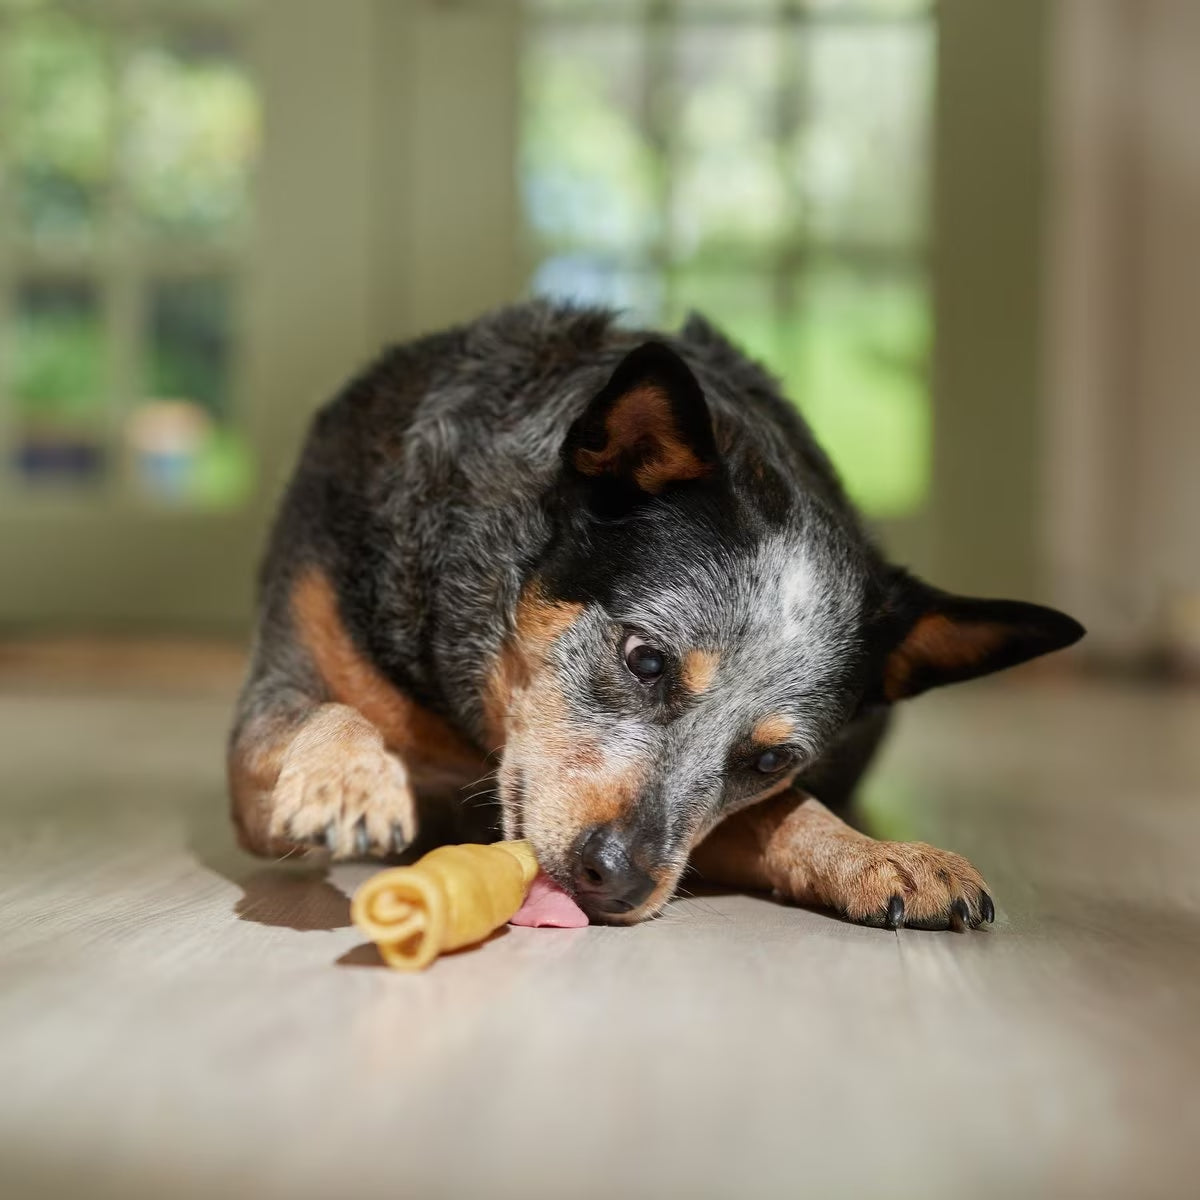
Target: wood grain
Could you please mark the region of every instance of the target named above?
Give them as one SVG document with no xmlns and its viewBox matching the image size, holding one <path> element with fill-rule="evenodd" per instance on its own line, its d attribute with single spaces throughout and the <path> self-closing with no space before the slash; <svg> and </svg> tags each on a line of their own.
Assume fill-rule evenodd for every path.
<svg viewBox="0 0 1200 1200">
<path fill-rule="evenodd" d="M 871 787 L 871 813 L 888 834 L 923 838 L 969 855 L 992 884 L 1000 913 L 993 930 L 966 935 L 865 929 L 758 897 L 707 894 L 674 902 L 662 919 L 636 929 L 512 930 L 415 978 L 388 973 L 349 925 L 347 894 L 370 867 L 259 863 L 236 851 L 225 815 L 221 747 L 231 694 L 17 687 L 0 685 L 0 1190 L 4 1196 L 428 1197 L 1169 1196 L 1192 1193 L 1200 1127 L 1200 698 L 1195 694 L 1050 683 L 976 685 L 914 704 Z"/>
</svg>

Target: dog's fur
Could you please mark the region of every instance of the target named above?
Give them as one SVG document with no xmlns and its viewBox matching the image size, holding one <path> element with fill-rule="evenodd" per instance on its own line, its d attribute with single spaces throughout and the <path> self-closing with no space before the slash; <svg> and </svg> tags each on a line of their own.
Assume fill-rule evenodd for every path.
<svg viewBox="0 0 1200 1200">
<path fill-rule="evenodd" d="M 699 317 L 661 339 L 616 327 L 609 313 L 530 303 L 389 351 L 318 414 L 278 517 L 261 577 L 261 622 L 229 749 L 234 818 L 244 845 L 266 855 L 317 844 L 339 856 L 395 854 L 417 838 L 485 836 L 469 823 L 495 797 L 503 835 L 530 837 L 542 864 L 598 918 L 629 923 L 661 909 L 691 857 L 707 876 L 830 906 L 859 921 L 956 927 L 991 919 L 992 903 L 970 863 L 930 847 L 877 842 L 849 828 L 828 810 L 847 800 L 881 736 L 890 704 L 929 687 L 990 672 L 1074 642 L 1083 630 L 1065 615 L 1031 604 L 950 597 L 888 564 L 865 534 L 826 457 L 774 381 Z"/>
</svg>

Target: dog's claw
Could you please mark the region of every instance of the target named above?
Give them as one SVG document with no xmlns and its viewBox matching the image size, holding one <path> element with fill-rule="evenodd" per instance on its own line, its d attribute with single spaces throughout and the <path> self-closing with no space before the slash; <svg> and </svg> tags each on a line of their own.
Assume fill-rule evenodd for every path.
<svg viewBox="0 0 1200 1200">
<path fill-rule="evenodd" d="M 904 923 L 905 906 L 903 898 L 899 895 L 893 895 L 890 899 L 887 907 L 886 920 L 887 927 L 891 929 L 898 929 Z"/>
<path fill-rule="evenodd" d="M 408 846 L 409 842 L 404 829 L 399 823 L 392 824 L 391 837 L 392 849 L 394 853 L 399 854 L 403 852 Z"/>
<path fill-rule="evenodd" d="M 336 849 L 337 845 L 337 822 L 330 820 L 326 826 L 323 840 L 325 847 L 332 851 Z"/>
<path fill-rule="evenodd" d="M 951 927 L 957 931 L 962 931 L 971 926 L 971 916 L 969 907 L 964 898 L 960 897 L 953 901 L 951 908 L 950 921 Z"/>
<path fill-rule="evenodd" d="M 992 923 L 995 918 L 995 910 L 993 901 L 988 893 L 983 892 L 981 898 L 980 906 L 981 910 L 981 918 L 984 923 Z"/>
<path fill-rule="evenodd" d="M 364 857 L 367 855 L 370 843 L 370 839 L 366 826 L 366 818 L 361 816 L 355 825 L 355 850 L 358 857 Z"/>
</svg>

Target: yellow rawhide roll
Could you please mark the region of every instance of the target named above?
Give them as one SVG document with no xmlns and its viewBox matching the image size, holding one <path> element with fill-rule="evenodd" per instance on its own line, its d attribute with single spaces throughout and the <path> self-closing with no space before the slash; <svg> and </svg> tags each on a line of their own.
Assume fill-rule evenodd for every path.
<svg viewBox="0 0 1200 1200">
<path fill-rule="evenodd" d="M 479 942 L 506 922 L 519 910 L 539 869 L 532 847 L 528 841 L 503 841 L 488 845 L 463 844 L 438 847 L 410 866 L 384 870 L 361 884 L 352 901 L 351 914 L 355 923 L 378 947 L 381 955 L 392 968 L 416 971 L 428 966 L 439 954 Z"/>
</svg>

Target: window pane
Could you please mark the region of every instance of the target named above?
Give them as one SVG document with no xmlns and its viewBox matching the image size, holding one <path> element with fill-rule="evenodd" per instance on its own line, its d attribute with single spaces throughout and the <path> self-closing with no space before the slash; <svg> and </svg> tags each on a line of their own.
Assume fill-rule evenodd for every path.
<svg viewBox="0 0 1200 1200">
<path fill-rule="evenodd" d="M 873 516 L 902 516 L 917 510 L 925 499 L 929 484 L 930 424 L 927 366 L 930 338 L 928 298 L 924 286 L 915 279 L 868 275 L 835 266 L 814 271 L 805 283 L 803 300 L 785 340 L 785 380 L 790 398 L 800 405 L 821 443 L 838 468 L 851 495 Z"/>
<path fill-rule="evenodd" d="M 642 49 L 638 26 L 571 25 L 542 28 L 531 40 L 525 63 L 521 183 L 529 226 L 542 244 L 559 248 L 583 246 L 632 254 L 654 241 L 660 226 L 656 205 L 656 164 L 639 126 L 642 85 Z"/>
<path fill-rule="evenodd" d="M 672 249 L 682 258 L 729 245 L 764 245 L 784 233 L 785 199 L 776 146 L 778 58 L 781 40 L 771 29 L 706 26 L 681 31 L 677 44 L 678 123 L 673 142 L 675 169 L 672 187 Z"/>
<path fill-rule="evenodd" d="M 79 236 L 93 231 L 100 222 L 108 186 L 110 162 L 111 98 L 105 40 L 96 30 L 58 13 L 17 21 L 5 58 L 12 98 L 11 114 L 12 182 L 16 215 L 24 231 L 39 237 Z"/>
<path fill-rule="evenodd" d="M 209 235 L 235 228 L 247 218 L 250 198 L 250 176 L 259 136 L 257 101 L 251 82 L 222 34 L 198 28 L 179 32 L 166 41 L 138 47 L 132 55 L 126 80 L 127 129 L 126 146 L 130 188 L 136 209 L 149 226 L 168 232 Z"/>
<path fill-rule="evenodd" d="M 781 354 L 781 329 L 770 279 L 763 274 L 717 272 L 693 269 L 679 272 L 673 281 L 671 310 L 666 316 L 666 322 L 671 328 L 679 327 L 690 312 L 697 312 L 714 324 L 740 349 L 776 373 L 786 365 Z"/>
<path fill-rule="evenodd" d="M 103 468 L 102 438 L 107 406 L 105 348 L 98 295 L 94 286 L 83 280 L 30 281 L 17 286 L 12 348 L 11 393 L 15 402 L 14 419 L 16 469 L 28 481 L 93 479 Z"/>
<path fill-rule="evenodd" d="M 150 288 L 148 310 L 146 399 L 129 415 L 125 434 L 136 488 L 158 502 L 230 506 L 243 500 L 250 486 L 251 464 L 243 441 L 230 426 L 233 340 L 232 288 L 229 279 L 214 277 L 155 281 Z"/>
<path fill-rule="evenodd" d="M 808 233 L 817 240 L 888 244 L 914 243 L 924 236 L 932 73 L 932 28 L 921 22 L 875 26 L 867 23 L 808 28 L 793 35 L 801 39 L 809 76 L 809 107 L 793 163 L 793 177 L 802 202 Z"/>
<path fill-rule="evenodd" d="M 228 416 L 232 337 L 232 318 L 229 280 L 218 278 L 161 280 L 151 285 L 149 300 L 149 394 L 156 399 L 185 399 L 194 401 L 218 419 Z"/>
<path fill-rule="evenodd" d="M 681 0 L 670 6 L 642 5 L 642 14 L 666 13 L 667 22 L 596 16 L 601 6 L 564 2 L 553 7 L 589 14 L 577 23 L 548 18 L 533 26 L 523 130 L 527 148 L 526 210 L 540 238 L 537 291 L 632 307 L 645 323 L 676 326 L 693 307 L 782 379 L 788 395 L 803 409 L 860 503 L 874 517 L 902 516 L 920 509 L 928 491 L 930 428 L 927 370 L 929 308 L 921 259 L 925 239 L 934 24 L 927 0 L 812 0 L 806 3 Z M 586 155 L 599 142 L 582 133 L 553 88 L 543 88 L 540 75 L 561 70 L 564 89 L 581 88 L 582 62 L 612 64 L 617 43 L 628 72 L 598 67 L 589 93 L 607 120 L 619 113 L 628 146 L 636 146 L 638 170 L 621 173 L 621 154 Z M 555 180 L 575 203 L 547 203 Z M 647 95 L 645 70 L 658 71 Z M 544 134 L 562 116 L 555 137 Z"/>
</svg>

